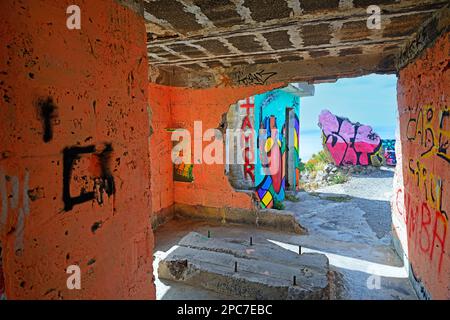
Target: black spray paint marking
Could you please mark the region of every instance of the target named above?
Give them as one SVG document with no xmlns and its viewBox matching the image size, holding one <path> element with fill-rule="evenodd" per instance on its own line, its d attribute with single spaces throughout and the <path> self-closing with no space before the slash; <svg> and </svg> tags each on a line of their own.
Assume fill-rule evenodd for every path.
<svg viewBox="0 0 450 320">
<path fill-rule="evenodd" d="M 67 211 L 72 210 L 74 205 L 76 205 L 94 199 L 94 192 L 83 193 L 78 196 L 74 197 L 70 196 L 70 186 L 72 169 L 74 161 L 80 159 L 80 155 L 84 154 L 95 153 L 95 146 L 91 145 L 86 147 L 75 147 L 65 148 L 63 151 L 63 192 L 64 210 Z"/>
<path fill-rule="evenodd" d="M 113 149 L 111 144 L 105 144 L 105 148 L 103 150 L 98 156 L 100 161 L 101 171 L 101 177 L 95 179 L 94 193 L 96 193 L 95 198 L 99 204 L 103 204 L 103 192 L 105 192 L 109 197 L 115 193 L 115 186 L 113 177 L 110 170 L 111 154 Z"/>
<path fill-rule="evenodd" d="M 265 85 L 269 79 L 277 75 L 277 73 L 275 72 L 265 72 L 265 70 L 261 70 L 256 72 L 244 74 L 244 73 L 239 71 L 237 74 L 237 80 L 238 84 L 250 85 L 254 84 L 255 85 Z"/>
<path fill-rule="evenodd" d="M 83 147 L 68 147 L 63 150 L 63 192 L 64 210 L 68 211 L 72 210 L 74 206 L 88 201 L 95 200 L 100 204 L 103 204 L 103 192 L 105 192 L 109 197 L 115 193 L 115 188 L 114 179 L 109 168 L 112 149 L 111 144 L 105 144 L 104 149 L 99 153 L 95 153 L 96 149 L 94 145 Z M 79 196 L 72 197 L 70 193 L 70 187 L 72 171 L 74 161 L 79 159 L 84 154 L 93 154 L 99 158 L 101 172 L 101 176 L 94 179 L 94 190 L 89 192 L 81 192 Z"/>
<path fill-rule="evenodd" d="M 39 113 L 43 126 L 43 132 L 44 130 L 43 138 L 44 142 L 48 142 L 52 140 L 53 136 L 53 131 L 52 122 L 55 117 L 56 119 L 56 108 L 51 97 L 44 99 L 39 99 L 37 104 Z"/>
</svg>

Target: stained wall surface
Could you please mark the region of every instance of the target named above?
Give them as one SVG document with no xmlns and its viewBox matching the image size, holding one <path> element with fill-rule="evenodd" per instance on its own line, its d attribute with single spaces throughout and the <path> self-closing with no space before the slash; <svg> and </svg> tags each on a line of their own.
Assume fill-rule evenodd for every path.
<svg viewBox="0 0 450 320">
<path fill-rule="evenodd" d="M 413 277 L 423 295 L 435 299 L 450 299 L 450 244 L 448 226 L 448 216 L 450 212 L 450 152 L 449 148 L 450 132 L 450 114 L 449 110 L 450 84 L 450 34 L 446 33 L 430 48 L 425 51 L 415 62 L 410 64 L 400 72 L 398 84 L 398 99 L 400 122 L 402 155 L 401 160 L 404 188 L 395 191 L 403 198 L 397 201 L 399 210 L 394 210 L 394 215 L 400 215 L 396 221 L 404 221 L 407 237 L 407 251 Z"/>
<path fill-rule="evenodd" d="M 0 119 L 0 237 L 7 299 L 136 298 L 155 298 L 155 292 L 152 280 L 152 259 L 153 237 L 149 221 L 151 211 L 150 168 L 148 145 L 149 127 L 147 104 L 147 71 L 146 36 L 143 18 L 132 10 L 112 0 L 98 1 L 76 1 L 81 10 L 81 30 L 70 30 L 66 27 L 67 7 L 74 2 L 61 0 L 21 1 L 0 1 L 0 39 Z M 69 265 L 78 265 L 81 270 L 81 290 L 69 290 L 66 285 L 67 277 L 66 270 Z"/>
</svg>

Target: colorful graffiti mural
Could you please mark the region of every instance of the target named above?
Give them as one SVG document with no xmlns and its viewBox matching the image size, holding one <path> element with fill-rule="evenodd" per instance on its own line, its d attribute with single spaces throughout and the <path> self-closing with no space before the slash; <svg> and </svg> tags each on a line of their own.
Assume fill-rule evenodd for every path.
<svg viewBox="0 0 450 320">
<path fill-rule="evenodd" d="M 286 180 L 287 139 L 289 123 L 286 117 L 287 109 L 291 109 L 295 112 L 293 132 L 293 142 L 297 159 L 292 163 L 295 169 L 299 168 L 300 160 L 298 156 L 299 152 L 299 123 L 297 115 L 299 111 L 299 98 L 296 96 L 281 90 L 275 90 L 267 93 L 255 96 L 255 122 L 258 118 L 259 123 L 254 126 L 257 131 L 257 153 L 255 169 L 255 182 L 256 194 L 263 208 L 272 208 L 277 201 L 281 201 L 285 198 Z"/>
<path fill-rule="evenodd" d="M 186 182 L 192 182 L 194 181 L 193 172 L 193 164 L 189 164 L 181 163 L 179 164 L 174 164 L 173 176 L 173 180 L 175 181 Z"/>
<path fill-rule="evenodd" d="M 319 126 L 322 130 L 324 148 L 329 151 L 334 162 L 337 166 L 346 165 L 361 165 L 365 166 L 370 165 L 379 166 L 384 163 L 384 157 L 382 151 L 382 147 L 381 138 L 374 132 L 370 126 L 364 125 L 357 123 L 352 123 L 349 119 L 336 116 L 327 110 L 323 110 L 319 116 Z"/>
<path fill-rule="evenodd" d="M 262 181 L 258 184 L 256 188 L 258 196 L 261 201 L 263 207 L 272 207 L 275 200 L 276 201 L 280 201 L 284 199 L 285 185 L 285 169 L 286 145 L 284 136 L 285 132 L 285 126 L 284 124 L 281 131 L 278 130 L 277 125 L 277 120 L 275 116 L 271 115 L 264 118 L 263 122 L 260 126 L 260 130 L 262 129 L 266 132 L 259 137 L 259 145 L 258 149 L 261 162 L 261 168 L 263 171 L 264 177 Z"/>
<path fill-rule="evenodd" d="M 232 106 L 227 114 L 227 130 L 239 129 L 240 148 L 235 148 L 234 144 L 227 139 L 227 159 L 241 159 L 239 163 L 235 164 L 230 163 L 226 170 L 231 185 L 235 188 L 242 190 L 254 190 L 262 208 L 276 207 L 276 203 L 284 200 L 286 189 L 295 190 L 299 187 L 300 175 L 300 123 L 299 119 L 300 99 L 300 92 L 292 88 L 284 88 L 271 91 L 240 100 Z"/>
<path fill-rule="evenodd" d="M 294 154 L 295 176 L 295 188 L 297 191 L 300 187 L 300 167 L 301 163 L 300 154 L 300 149 L 299 145 L 300 141 L 300 121 L 295 110 L 298 110 L 298 100 L 294 99 L 294 105 L 293 103 L 294 109 L 293 122 L 293 140 Z"/>
<path fill-rule="evenodd" d="M 415 117 L 410 118 L 407 125 L 407 138 L 409 142 L 414 141 L 418 142 L 420 146 L 424 148 L 424 152 L 421 155 L 422 158 L 427 158 L 435 155 L 443 159 L 448 163 L 450 163 L 450 154 L 449 150 L 450 146 L 449 142 L 450 138 L 450 131 L 445 129 L 450 123 L 450 112 L 447 106 L 440 112 L 437 118 L 434 106 L 427 106 L 420 109 Z M 437 121 L 439 125 L 436 130 L 433 126 L 433 121 Z"/>
<path fill-rule="evenodd" d="M 394 166 L 397 164 L 396 157 L 395 146 L 396 140 L 394 139 L 383 139 L 382 142 L 382 146 L 384 150 L 384 156 L 386 161 L 386 165 L 390 166 Z"/>
</svg>

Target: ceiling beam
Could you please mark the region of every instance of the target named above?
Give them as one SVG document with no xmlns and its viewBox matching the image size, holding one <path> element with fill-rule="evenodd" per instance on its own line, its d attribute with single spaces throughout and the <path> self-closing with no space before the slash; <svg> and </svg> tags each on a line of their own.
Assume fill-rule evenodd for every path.
<svg viewBox="0 0 450 320">
<path fill-rule="evenodd" d="M 373 73 L 378 73 L 387 74 L 396 72 L 394 55 L 385 53 L 375 53 L 362 55 L 331 57 L 323 57 L 314 59 L 268 64 L 264 64 L 242 65 L 221 70 L 203 71 L 186 70 L 176 66 L 154 67 L 150 67 L 150 81 L 164 85 L 180 87 L 200 88 L 215 87 L 233 87 L 295 82 L 307 82 L 312 83 L 333 80 L 340 78 L 356 77 Z"/>
<path fill-rule="evenodd" d="M 436 12 L 429 20 L 424 23 L 412 39 L 411 39 L 401 48 L 400 52 L 396 58 L 396 69 L 399 71 L 416 59 L 429 47 L 431 47 L 438 38 L 443 34 L 450 31 L 450 13 L 449 4 L 447 6 Z"/>
</svg>

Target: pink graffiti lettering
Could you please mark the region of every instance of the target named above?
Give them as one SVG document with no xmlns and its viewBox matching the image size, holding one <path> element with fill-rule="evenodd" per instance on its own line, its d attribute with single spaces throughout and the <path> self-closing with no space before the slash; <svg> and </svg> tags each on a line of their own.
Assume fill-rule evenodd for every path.
<svg viewBox="0 0 450 320">
<path fill-rule="evenodd" d="M 336 165 L 372 165 L 382 163 L 384 158 L 381 152 L 381 140 L 379 136 L 373 132 L 371 127 L 357 123 L 353 123 L 348 119 L 339 117 L 334 115 L 328 110 L 323 110 L 319 116 L 319 125 L 322 129 L 324 144 L 329 151 Z"/>
</svg>

